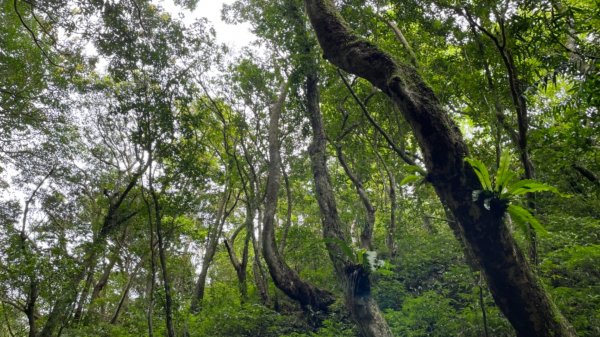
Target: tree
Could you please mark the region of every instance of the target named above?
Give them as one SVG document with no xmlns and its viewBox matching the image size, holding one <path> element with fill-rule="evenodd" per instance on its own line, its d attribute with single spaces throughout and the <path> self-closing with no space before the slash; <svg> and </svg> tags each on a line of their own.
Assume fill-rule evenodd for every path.
<svg viewBox="0 0 600 337">
<path fill-rule="evenodd" d="M 412 67 L 397 63 L 387 54 L 372 44 L 354 35 L 336 11 L 331 1 L 306 0 L 307 11 L 327 60 L 343 69 L 366 79 L 385 93 L 392 99 L 411 126 L 423 153 L 428 172 L 428 176 L 441 200 L 449 207 L 460 225 L 467 243 L 474 253 L 486 276 L 488 283 L 497 303 L 514 326 L 519 336 L 550 336 L 554 335 L 569 336 L 575 335 L 574 331 L 552 304 L 548 296 L 539 283 L 504 223 L 505 205 L 497 204 L 488 210 L 472 200 L 472 192 L 482 189 L 471 168 L 463 160 L 469 153 L 460 133 L 431 90 Z"/>
<path fill-rule="evenodd" d="M 239 0 L 224 6 L 222 14 L 229 23 L 248 23 L 257 40 L 237 52 L 217 44 L 208 20 L 189 21 L 189 15 L 204 14 L 204 4 L 195 12 L 196 1 L 177 1 L 170 9 L 144 0 L 123 2 L 23 1 L 0 1 L 0 256 L 0 337 L 100 335 L 107 336 L 359 336 L 574 336 L 563 314 L 582 337 L 598 335 L 599 236 L 598 88 L 600 8 L 591 0 L 514 1 L 382 0 L 351 1 L 291 0 L 271 1 Z M 532 260 L 519 248 L 537 248 Z M 525 194 L 535 190 L 535 206 Z"/>
</svg>

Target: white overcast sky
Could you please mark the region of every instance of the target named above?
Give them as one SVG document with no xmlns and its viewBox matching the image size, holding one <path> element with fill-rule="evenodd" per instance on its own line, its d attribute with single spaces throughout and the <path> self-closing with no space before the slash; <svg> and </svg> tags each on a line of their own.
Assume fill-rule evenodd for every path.
<svg viewBox="0 0 600 337">
<path fill-rule="evenodd" d="M 191 23 L 198 18 L 204 17 L 208 19 L 216 31 L 216 37 L 218 42 L 226 44 L 234 53 L 238 51 L 243 47 L 248 45 L 256 38 L 250 31 L 250 25 L 246 23 L 235 25 L 231 25 L 227 24 L 221 20 L 221 10 L 224 4 L 231 4 L 236 0 L 199 0 L 195 10 L 192 12 L 186 10 L 182 10 L 174 5 L 172 0 L 158 0 L 157 2 L 166 10 L 176 17 L 181 12 L 184 16 L 183 21 L 187 24 Z"/>
</svg>

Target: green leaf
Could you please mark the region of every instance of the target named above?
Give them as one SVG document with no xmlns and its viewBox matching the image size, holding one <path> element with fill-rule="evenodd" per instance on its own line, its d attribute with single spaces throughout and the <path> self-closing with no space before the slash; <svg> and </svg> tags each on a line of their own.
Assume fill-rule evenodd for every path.
<svg viewBox="0 0 600 337">
<path fill-rule="evenodd" d="M 489 173 L 487 169 L 484 164 L 480 160 L 472 158 L 465 158 L 465 161 L 469 163 L 475 172 L 484 190 L 492 191 L 492 186 Z"/>
<path fill-rule="evenodd" d="M 344 254 L 345 255 L 354 262 L 357 262 L 358 258 L 349 244 L 342 240 L 334 238 L 325 238 L 322 240 L 326 243 L 331 243 L 335 244 L 341 249 Z"/>
<path fill-rule="evenodd" d="M 511 196 L 518 195 L 522 195 L 527 193 L 540 192 L 546 191 L 558 194 L 562 194 L 554 187 L 538 181 L 529 179 L 524 179 L 526 180 L 521 180 L 509 186 L 508 187 L 507 194 Z"/>
<path fill-rule="evenodd" d="M 524 232 L 527 232 L 527 224 L 531 225 L 532 228 L 538 233 L 545 235 L 549 234 L 539 221 L 526 209 L 520 206 L 516 205 L 509 205 L 507 210 L 511 217 L 519 226 Z"/>
<path fill-rule="evenodd" d="M 418 166 L 414 165 L 408 165 L 404 167 L 407 172 L 414 173 L 422 173 L 424 172 L 422 168 Z"/>
<path fill-rule="evenodd" d="M 498 170 L 496 177 L 496 182 L 494 191 L 501 195 L 504 193 L 504 189 L 508 186 L 513 179 L 514 179 L 515 175 L 510 169 L 510 152 L 506 150 L 502 152 L 502 153 Z"/>
<path fill-rule="evenodd" d="M 358 264 L 368 267 L 368 261 L 366 257 L 367 250 L 363 248 L 360 248 L 356 253 L 356 259 Z"/>
<path fill-rule="evenodd" d="M 415 175 L 407 175 L 407 176 L 403 178 L 399 185 L 399 186 L 403 186 L 419 180 L 422 177 Z"/>
</svg>

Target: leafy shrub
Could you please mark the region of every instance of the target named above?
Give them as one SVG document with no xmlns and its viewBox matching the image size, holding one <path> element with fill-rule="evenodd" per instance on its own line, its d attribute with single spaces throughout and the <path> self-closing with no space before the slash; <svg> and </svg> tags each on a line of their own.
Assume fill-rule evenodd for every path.
<svg viewBox="0 0 600 337">
<path fill-rule="evenodd" d="M 420 337 L 431 337 L 458 336 L 461 329 L 461 323 L 457 318 L 458 314 L 451 304 L 451 300 L 440 295 L 432 291 L 427 291 L 420 296 L 407 298 L 404 303 L 401 311 L 386 310 L 385 316 L 395 336 Z"/>
<path fill-rule="evenodd" d="M 191 317 L 189 328 L 190 337 L 202 337 L 206 336 L 215 337 L 246 337 L 253 336 L 276 337 L 302 328 L 300 322 L 296 321 L 290 316 L 285 316 L 259 304 L 247 304 L 240 306 L 224 306 L 211 308 L 207 308 L 197 315 Z"/>
<path fill-rule="evenodd" d="M 355 337 L 358 335 L 355 331 L 353 326 L 347 323 L 338 321 L 338 320 L 327 319 L 323 321 L 323 326 L 315 332 L 300 333 L 296 332 L 287 335 L 283 335 L 280 337 Z"/>
</svg>

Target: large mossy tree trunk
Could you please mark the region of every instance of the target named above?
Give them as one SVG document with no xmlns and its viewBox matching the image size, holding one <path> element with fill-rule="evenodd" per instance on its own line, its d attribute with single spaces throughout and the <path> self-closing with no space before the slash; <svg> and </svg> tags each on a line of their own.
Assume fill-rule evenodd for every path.
<svg viewBox="0 0 600 337">
<path fill-rule="evenodd" d="M 297 273 L 286 264 L 277 246 L 275 238 L 275 215 L 277 208 L 281 169 L 279 129 L 279 122 L 286 96 L 287 84 L 283 84 L 278 98 L 271 108 L 269 126 L 269 157 L 268 178 L 266 188 L 266 197 L 263 223 L 262 240 L 263 256 L 266 262 L 271 276 L 276 286 L 288 296 L 299 303 L 305 309 L 327 311 L 329 306 L 334 302 L 334 296 L 330 292 L 320 289 L 301 279 Z"/>
<path fill-rule="evenodd" d="M 367 80 L 380 89 L 391 98 L 411 127 L 421 149 L 428 172 L 428 179 L 433 185 L 442 202 L 449 208 L 461 227 L 466 243 L 473 252 L 486 277 L 488 284 L 496 303 L 514 327 L 519 337 L 576 336 L 574 330 L 555 307 L 531 269 L 528 263 L 504 222 L 505 204 L 495 199 L 488 211 L 481 201 L 473 201 L 472 192 L 483 189 L 472 169 L 463 161 L 469 152 L 458 128 L 442 107 L 434 93 L 412 66 L 398 64 L 387 54 L 371 43 L 355 35 L 338 13 L 331 0 L 305 0 L 308 15 L 323 51 L 324 58 L 336 66 Z"/>
</svg>

